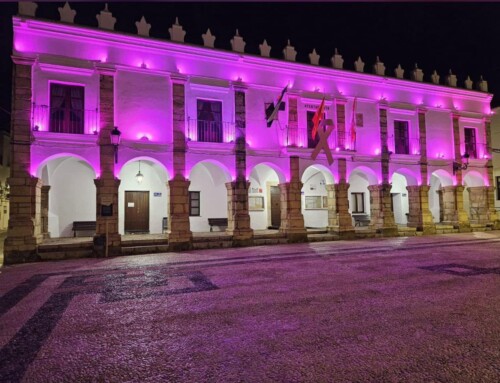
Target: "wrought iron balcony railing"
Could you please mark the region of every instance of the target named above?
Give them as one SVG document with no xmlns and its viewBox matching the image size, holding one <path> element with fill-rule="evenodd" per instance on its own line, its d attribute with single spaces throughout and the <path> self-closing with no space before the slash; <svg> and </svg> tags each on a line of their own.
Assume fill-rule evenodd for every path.
<svg viewBox="0 0 500 383">
<path fill-rule="evenodd" d="M 234 142 L 235 136 L 235 127 L 234 123 L 218 121 L 208 121 L 188 118 L 188 139 L 192 141 L 222 143 Z"/>
<path fill-rule="evenodd" d="M 33 104 L 32 109 L 32 130 L 37 131 L 45 131 L 57 133 L 78 134 L 97 134 L 99 125 L 98 110 L 89 110 L 73 108 L 57 108 L 44 105 Z"/>
</svg>

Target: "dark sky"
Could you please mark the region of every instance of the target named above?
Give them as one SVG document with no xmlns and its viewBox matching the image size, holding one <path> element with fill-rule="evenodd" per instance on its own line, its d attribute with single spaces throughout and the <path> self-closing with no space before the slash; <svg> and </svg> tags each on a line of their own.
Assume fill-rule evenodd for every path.
<svg viewBox="0 0 500 383">
<path fill-rule="evenodd" d="M 246 53 L 259 54 L 258 46 L 265 38 L 272 47 L 271 57 L 282 58 L 282 52 L 288 38 L 297 51 L 297 62 L 308 62 L 308 55 L 314 47 L 321 56 L 320 65 L 330 66 L 330 59 L 336 47 L 344 57 L 344 68 L 352 70 L 354 61 L 360 56 L 366 64 L 365 71 L 369 73 L 377 55 L 387 68 L 386 74 L 393 76 L 395 67 L 401 63 L 407 79 L 416 62 L 424 72 L 424 80 L 430 83 L 430 76 L 435 68 L 443 81 L 450 67 L 457 76 L 460 87 L 468 74 L 475 83 L 481 74 L 488 81 L 490 93 L 500 93 L 500 3 L 352 3 L 259 3 L 255 2 L 249 3 L 129 3 L 109 2 L 109 9 L 117 19 L 115 30 L 136 33 L 135 24 L 143 14 L 152 26 L 150 36 L 169 39 L 168 30 L 177 15 L 186 32 L 186 42 L 202 45 L 201 35 L 209 28 L 216 37 L 215 48 L 230 50 L 230 40 L 237 28 L 246 42 Z M 10 110 L 10 85 L 12 65 L 10 61 L 12 38 L 11 16 L 17 13 L 17 3 L 0 3 L 0 127 L 8 129 L 10 118 L 4 110 Z M 71 3 L 72 8 L 78 10 L 74 23 L 97 27 L 96 15 L 104 8 L 104 3 Z M 38 3 L 37 18 L 59 20 L 58 8 L 65 3 L 59 2 Z M 500 106 L 500 95 L 493 99 L 493 106 Z"/>
</svg>

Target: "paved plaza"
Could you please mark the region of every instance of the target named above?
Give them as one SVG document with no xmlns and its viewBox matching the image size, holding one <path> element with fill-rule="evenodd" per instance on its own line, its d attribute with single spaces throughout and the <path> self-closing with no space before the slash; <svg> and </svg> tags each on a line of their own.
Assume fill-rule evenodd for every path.
<svg viewBox="0 0 500 383">
<path fill-rule="evenodd" d="M 0 382 L 431 382 L 500 382 L 500 232 L 467 234 L 329 242 L 173 253 L 100 259 L 89 259 L 16 265 L 0 268 Z"/>
</svg>

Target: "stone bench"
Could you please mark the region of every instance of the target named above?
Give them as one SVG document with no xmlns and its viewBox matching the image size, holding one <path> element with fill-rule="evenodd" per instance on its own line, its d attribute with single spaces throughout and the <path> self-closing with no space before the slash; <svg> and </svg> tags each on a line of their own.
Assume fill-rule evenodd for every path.
<svg viewBox="0 0 500 383">
<path fill-rule="evenodd" d="M 208 218 L 208 223 L 210 227 L 210 232 L 214 231 L 213 230 L 213 226 L 224 227 L 224 226 L 227 227 L 228 225 L 228 219 L 226 218 Z"/>
<path fill-rule="evenodd" d="M 355 226 L 365 226 L 369 225 L 370 221 L 370 216 L 369 216 L 366 214 L 352 214 L 352 216 L 355 222 Z"/>
<path fill-rule="evenodd" d="M 76 237 L 77 231 L 93 231 L 95 234 L 96 228 L 96 221 L 74 221 L 73 224 L 72 230 L 74 233 L 74 237 Z"/>
</svg>

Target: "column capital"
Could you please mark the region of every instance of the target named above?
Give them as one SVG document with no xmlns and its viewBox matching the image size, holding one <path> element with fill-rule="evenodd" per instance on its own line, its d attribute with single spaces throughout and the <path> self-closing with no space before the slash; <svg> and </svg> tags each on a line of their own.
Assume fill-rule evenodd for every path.
<svg viewBox="0 0 500 383">
<path fill-rule="evenodd" d="M 11 58 L 13 62 L 17 65 L 23 65 L 30 66 L 34 65 L 37 61 L 37 58 L 35 57 L 25 56 L 15 55 L 11 55 Z"/>
<path fill-rule="evenodd" d="M 176 84 L 185 85 L 188 79 L 188 76 L 178 73 L 172 73 L 171 75 L 170 73 L 170 78 L 173 84 Z"/>
<path fill-rule="evenodd" d="M 113 77 L 115 76 L 117 71 L 115 65 L 104 63 L 95 63 L 94 66 L 95 71 L 101 75 L 111 76 Z"/>
</svg>

